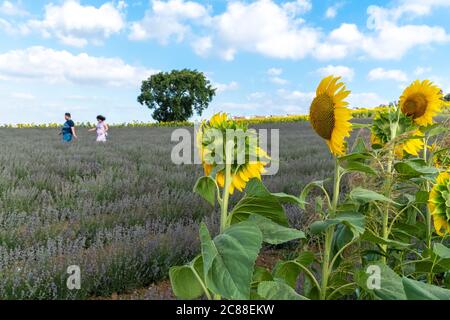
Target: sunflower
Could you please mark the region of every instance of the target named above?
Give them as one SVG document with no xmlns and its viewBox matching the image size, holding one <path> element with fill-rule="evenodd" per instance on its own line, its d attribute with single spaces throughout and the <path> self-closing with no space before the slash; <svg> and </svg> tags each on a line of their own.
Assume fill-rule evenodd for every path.
<svg viewBox="0 0 450 320">
<path fill-rule="evenodd" d="M 340 77 L 328 76 L 321 81 L 316 91 L 316 96 L 312 102 L 310 109 L 310 121 L 313 128 L 319 136 L 325 140 L 332 154 L 337 156 L 345 154 L 345 138 L 350 136 L 351 124 L 349 121 L 352 117 L 351 112 L 346 106 L 349 104 L 343 100 L 351 93 L 345 89 L 344 82 L 340 82 Z"/>
<path fill-rule="evenodd" d="M 225 187 L 225 169 L 223 164 L 226 163 L 225 156 L 219 157 L 220 152 L 216 152 L 218 148 L 222 149 L 220 154 L 225 155 L 225 147 L 223 141 L 228 130 L 235 130 L 244 133 L 245 145 L 245 150 L 239 149 L 238 143 L 234 143 L 234 153 L 245 152 L 244 159 L 244 163 L 238 163 L 237 155 L 231 165 L 231 182 L 229 191 L 232 195 L 236 189 L 242 192 L 248 182 L 253 178 L 261 179 L 261 174 L 265 173 L 265 167 L 270 159 L 268 155 L 263 149 L 258 146 L 256 132 L 247 128 L 244 123 L 235 121 L 229 118 L 226 113 L 217 113 L 208 121 L 203 121 L 197 134 L 197 145 L 200 151 L 200 155 L 205 175 L 209 177 L 211 174 L 221 188 Z M 215 141 L 213 133 L 221 135 L 224 138 L 219 142 Z M 255 139 L 251 144 L 251 139 Z"/>
<path fill-rule="evenodd" d="M 417 80 L 404 90 L 402 95 L 401 95 L 399 104 L 402 112 L 413 119 L 415 123 L 421 126 L 425 126 L 433 123 L 433 118 L 440 110 L 443 104 L 442 97 L 442 92 L 439 87 L 438 87 L 428 80 L 421 81 Z"/>
<path fill-rule="evenodd" d="M 417 157 L 419 156 L 419 152 L 423 149 L 424 146 L 423 135 L 420 130 L 416 129 L 418 130 L 413 131 L 412 134 L 415 138 L 411 138 L 399 144 L 400 147 L 401 145 L 402 150 L 409 154 Z"/>
<path fill-rule="evenodd" d="M 406 136 L 405 139 L 400 139 L 394 148 L 394 153 L 396 157 L 400 159 L 403 158 L 405 152 L 410 155 L 419 156 L 419 152 L 424 148 L 423 138 L 423 133 L 414 126 L 412 119 L 401 113 L 398 123 L 396 137 L 400 137 L 401 135 Z M 371 127 L 371 143 L 373 147 L 377 146 L 377 147 L 386 145 L 391 139 L 391 123 L 399 116 L 391 110 L 377 112 Z"/>
<path fill-rule="evenodd" d="M 432 213 L 435 228 L 437 233 L 442 236 L 446 233 L 450 233 L 450 176 L 449 172 L 441 172 L 436 179 L 436 183 L 433 187 L 430 193 L 428 205 L 431 215 Z"/>
</svg>

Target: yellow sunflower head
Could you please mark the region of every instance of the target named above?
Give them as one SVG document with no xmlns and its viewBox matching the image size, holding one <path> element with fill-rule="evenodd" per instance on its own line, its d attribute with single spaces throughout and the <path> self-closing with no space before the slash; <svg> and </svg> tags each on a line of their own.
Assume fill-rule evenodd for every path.
<svg viewBox="0 0 450 320">
<path fill-rule="evenodd" d="M 266 172 L 264 168 L 270 159 L 268 155 L 258 144 L 258 137 L 254 130 L 248 128 L 246 124 L 229 118 L 226 113 L 217 113 L 208 121 L 203 121 L 197 133 L 197 143 L 205 175 L 214 177 L 221 188 L 225 187 L 225 163 L 231 163 L 231 182 L 229 191 L 232 195 L 236 189 L 242 192 L 248 181 L 253 178 L 261 179 L 261 174 Z M 232 143 L 232 149 L 233 159 L 226 159 L 225 145 L 225 141 L 230 141 L 230 134 L 233 134 Z"/>
<path fill-rule="evenodd" d="M 351 126 L 350 120 L 352 117 L 351 111 L 347 108 L 348 103 L 344 100 L 351 93 L 345 87 L 343 82 L 340 81 L 340 77 L 328 76 L 321 81 L 316 91 L 316 96 L 313 101 L 310 108 L 310 121 L 313 128 L 319 136 L 325 140 L 332 154 L 337 156 L 345 154 L 345 138 L 350 136 Z"/>
<path fill-rule="evenodd" d="M 442 96 L 442 92 L 439 87 L 438 87 L 428 80 L 421 81 L 417 80 L 404 90 L 399 102 L 401 110 L 405 115 L 412 117 L 415 123 L 421 126 L 426 126 L 433 123 L 433 117 L 439 112 L 443 105 Z"/>
<path fill-rule="evenodd" d="M 429 195 L 428 207 L 433 217 L 434 225 L 437 233 L 442 236 L 450 232 L 450 176 L 449 172 L 441 172 L 436 179 L 436 183 L 433 187 Z"/>
<path fill-rule="evenodd" d="M 424 136 L 421 132 L 421 131 L 417 129 L 411 133 L 410 137 L 396 145 L 395 153 L 398 158 L 403 158 L 403 153 L 405 152 L 410 155 L 418 157 L 419 156 L 419 152 L 423 150 L 424 146 L 423 137 Z"/>
</svg>

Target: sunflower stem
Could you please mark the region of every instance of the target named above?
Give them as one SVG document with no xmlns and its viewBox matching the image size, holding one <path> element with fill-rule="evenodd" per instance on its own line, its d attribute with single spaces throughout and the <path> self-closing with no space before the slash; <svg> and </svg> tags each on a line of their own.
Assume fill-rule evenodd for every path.
<svg viewBox="0 0 450 320">
<path fill-rule="evenodd" d="M 329 277 L 332 270 L 330 262 L 332 246 L 332 243 L 334 236 L 335 229 L 333 225 L 332 227 L 328 228 L 325 234 L 324 254 L 323 258 L 320 297 L 321 300 L 326 300 L 327 296 L 327 290 Z M 334 217 L 337 211 L 337 206 L 339 198 L 340 188 L 340 178 L 341 180 L 340 172 L 340 168 L 339 163 L 337 157 L 335 159 L 334 181 L 333 188 L 333 194 L 332 205 L 329 216 Z"/>
<path fill-rule="evenodd" d="M 230 192 L 231 180 L 231 152 L 231 145 L 226 141 L 225 148 L 225 173 L 224 186 L 222 198 L 221 212 L 220 227 L 221 234 L 228 226 L 228 205 Z"/>
<path fill-rule="evenodd" d="M 384 189 L 385 190 L 384 194 L 387 198 L 391 198 L 391 194 L 393 175 L 393 166 L 395 150 L 395 145 L 393 145 L 388 155 L 388 159 L 386 173 L 387 176 Z M 382 222 L 382 238 L 388 241 L 390 231 L 389 230 L 389 216 L 390 204 L 386 202 L 386 207 L 383 213 Z M 397 118 L 395 122 L 391 123 L 390 130 L 391 128 L 390 137 L 391 141 L 395 139 L 397 135 L 397 133 L 399 122 L 400 109 L 401 108 L 397 107 Z M 382 262 L 385 263 L 387 262 L 386 256 L 388 247 L 386 243 L 385 245 L 381 245 L 382 251 L 383 249 L 384 254 L 381 258 Z"/>
<path fill-rule="evenodd" d="M 426 245 L 429 251 L 430 250 L 432 249 L 432 220 L 430 211 L 428 207 L 429 206 L 425 206 L 426 218 Z M 425 136 L 423 140 L 424 141 L 424 145 L 423 158 L 426 163 L 428 161 L 427 156 L 428 139 Z M 431 284 L 433 280 L 433 277 L 431 272 L 427 274 L 427 282 Z M 429 194 L 430 190 L 430 186 L 429 181 L 425 181 L 425 185 L 426 190 Z"/>
</svg>

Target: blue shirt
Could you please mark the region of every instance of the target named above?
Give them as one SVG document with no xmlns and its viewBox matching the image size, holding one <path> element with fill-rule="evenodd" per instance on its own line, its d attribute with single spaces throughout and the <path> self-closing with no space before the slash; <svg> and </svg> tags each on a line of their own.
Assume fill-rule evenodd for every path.
<svg viewBox="0 0 450 320">
<path fill-rule="evenodd" d="M 75 125 L 73 121 L 71 120 L 67 120 L 64 124 L 62 128 L 62 133 L 65 134 L 72 134 L 72 127 L 76 126 Z"/>
</svg>

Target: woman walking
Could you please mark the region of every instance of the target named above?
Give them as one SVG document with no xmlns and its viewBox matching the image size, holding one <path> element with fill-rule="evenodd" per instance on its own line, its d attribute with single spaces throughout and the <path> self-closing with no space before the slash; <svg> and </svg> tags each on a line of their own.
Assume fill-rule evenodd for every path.
<svg viewBox="0 0 450 320">
<path fill-rule="evenodd" d="M 73 138 L 77 138 L 75 127 L 75 124 L 71 118 L 71 114 L 69 113 L 65 113 L 65 122 L 62 128 L 61 133 L 63 142 L 68 142 L 66 143 L 72 142 Z"/>
<path fill-rule="evenodd" d="M 106 142 L 106 140 L 108 133 L 109 127 L 106 123 L 105 121 L 106 119 L 104 116 L 100 115 L 96 117 L 98 122 L 95 128 L 90 129 L 91 132 L 95 131 L 97 135 L 97 137 L 96 141 L 99 142 Z"/>
</svg>

